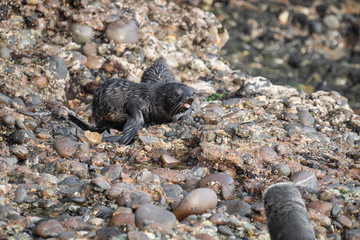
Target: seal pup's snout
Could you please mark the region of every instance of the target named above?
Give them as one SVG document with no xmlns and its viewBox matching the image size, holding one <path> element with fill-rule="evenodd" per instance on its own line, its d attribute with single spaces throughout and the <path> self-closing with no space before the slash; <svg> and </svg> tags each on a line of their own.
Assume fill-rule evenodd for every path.
<svg viewBox="0 0 360 240">
<path fill-rule="evenodd" d="M 186 108 L 190 108 L 192 104 L 193 100 L 194 102 L 194 97 L 192 96 L 189 97 L 188 96 L 184 103 L 184 105 Z"/>
</svg>

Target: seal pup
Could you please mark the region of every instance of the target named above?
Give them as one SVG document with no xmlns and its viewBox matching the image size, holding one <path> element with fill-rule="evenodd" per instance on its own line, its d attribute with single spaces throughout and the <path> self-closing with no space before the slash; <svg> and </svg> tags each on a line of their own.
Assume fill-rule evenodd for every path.
<svg viewBox="0 0 360 240">
<path fill-rule="evenodd" d="M 76 117 L 69 114 L 69 119 L 84 130 L 100 132 L 114 128 L 124 132 L 121 136 L 110 137 L 106 140 L 111 141 L 119 141 L 120 144 L 129 144 L 139 130 L 147 124 L 153 123 L 157 124 L 171 122 L 173 117 L 190 109 L 194 98 L 192 89 L 183 83 L 173 82 L 174 77 L 165 65 L 158 61 L 144 72 L 145 76 L 142 76 L 142 83 L 137 83 L 118 78 L 107 80 L 99 86 L 95 93 L 92 104 L 92 116 L 97 126 L 93 128 Z"/>
<path fill-rule="evenodd" d="M 266 214 L 268 229 L 272 240 L 315 240 L 315 234 L 307 211 L 301 195 L 298 189 L 293 183 L 279 183 L 272 185 L 265 191 L 264 198 L 265 214 Z"/>
</svg>

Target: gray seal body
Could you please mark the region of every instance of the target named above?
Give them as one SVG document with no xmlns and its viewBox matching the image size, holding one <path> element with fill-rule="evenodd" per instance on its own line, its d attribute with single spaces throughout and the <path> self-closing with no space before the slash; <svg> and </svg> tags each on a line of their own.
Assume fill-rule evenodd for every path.
<svg viewBox="0 0 360 240">
<path fill-rule="evenodd" d="M 297 187 L 291 183 L 279 183 L 271 186 L 267 189 L 264 195 L 264 202 L 268 228 L 272 240 L 315 240 L 315 234 L 307 211 L 301 195 Z"/>
</svg>

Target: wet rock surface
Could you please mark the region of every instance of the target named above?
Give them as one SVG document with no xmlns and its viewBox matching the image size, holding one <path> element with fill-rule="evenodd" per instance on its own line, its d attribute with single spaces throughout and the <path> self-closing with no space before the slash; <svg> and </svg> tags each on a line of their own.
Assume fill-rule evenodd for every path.
<svg viewBox="0 0 360 240">
<path fill-rule="evenodd" d="M 108 239 L 112 237 L 137 239 L 269 239 L 262 196 L 265 190 L 273 183 L 290 181 L 299 186 L 318 238 L 345 239 L 358 239 L 360 226 L 359 220 L 360 166 L 360 118 L 349 105 L 347 99 L 337 92 L 315 91 L 310 94 L 294 88 L 275 84 L 268 75 L 255 77 L 224 62 L 218 54 L 230 36 L 212 12 L 174 1 L 75 1 L 64 4 L 59 1 L 41 1 L 31 0 L 0 4 L 0 144 L 0 239 L 13 239 L 56 238 L 61 239 Z M 100 83 L 110 77 L 121 77 L 138 83 L 145 69 L 161 56 L 166 60 L 176 79 L 193 87 L 196 95 L 191 111 L 176 122 L 148 126 L 140 130 L 132 143 L 124 146 L 114 142 L 105 142 L 106 137 L 122 135 L 122 131 L 112 130 L 100 134 L 82 130 L 66 119 L 69 112 L 94 125 L 88 105 Z M 311 23 L 314 32 L 337 31 L 344 25 L 343 19 L 324 19 L 331 14 L 325 10 L 320 21 Z M 310 24 L 303 15 L 293 15 L 291 24 Z M 304 60 L 293 53 L 289 61 L 292 66 L 302 66 Z M 119 31 L 120 40 L 111 38 Z M 287 71 L 275 66 L 276 71 Z M 113 29 L 108 27 L 120 21 Z"/>
</svg>

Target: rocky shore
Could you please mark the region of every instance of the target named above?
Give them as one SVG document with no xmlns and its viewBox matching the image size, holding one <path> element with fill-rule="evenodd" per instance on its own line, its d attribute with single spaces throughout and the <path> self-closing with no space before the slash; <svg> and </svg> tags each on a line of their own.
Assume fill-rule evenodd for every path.
<svg viewBox="0 0 360 240">
<path fill-rule="evenodd" d="M 287 86 L 276 85 L 264 76 L 249 75 L 246 69 L 234 69 L 218 55 L 230 36 L 214 14 L 180 1 L 92 1 L 28 0 L 1 2 L 0 8 L 0 239 L 7 239 L 206 239 L 269 239 L 264 210 L 263 194 L 270 185 L 280 182 L 293 182 L 299 187 L 314 228 L 316 239 L 360 239 L 360 116 L 354 113 L 346 98 L 336 91 L 318 91 L 310 93 Z M 139 131 L 133 143 L 127 146 L 102 141 L 103 136 L 122 134 L 115 130 L 102 134 L 81 130 L 67 120 L 67 114 L 72 113 L 91 123 L 91 111 L 88 107 L 95 90 L 101 82 L 110 77 L 120 77 L 138 83 L 144 70 L 160 57 L 164 58 L 177 79 L 193 88 L 197 96 L 193 104 L 191 114 L 183 116 L 178 122 L 150 126 Z"/>
</svg>

